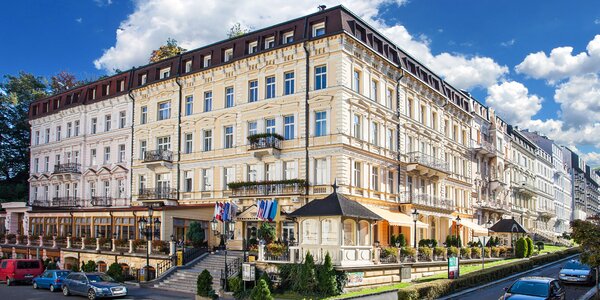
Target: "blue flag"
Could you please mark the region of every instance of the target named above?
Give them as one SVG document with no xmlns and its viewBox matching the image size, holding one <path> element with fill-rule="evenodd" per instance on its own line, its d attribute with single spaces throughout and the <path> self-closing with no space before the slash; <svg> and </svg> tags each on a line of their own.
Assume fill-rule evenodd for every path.
<svg viewBox="0 0 600 300">
<path fill-rule="evenodd" d="M 272 204 L 270 212 L 268 216 L 268 220 L 271 221 L 273 221 L 276 217 L 277 216 L 278 204 L 277 200 L 274 200 Z"/>
</svg>

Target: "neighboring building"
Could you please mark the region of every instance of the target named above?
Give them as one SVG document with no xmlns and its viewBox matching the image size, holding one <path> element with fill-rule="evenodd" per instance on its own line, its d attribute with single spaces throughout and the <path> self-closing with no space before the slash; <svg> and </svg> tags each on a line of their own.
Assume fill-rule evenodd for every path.
<svg viewBox="0 0 600 300">
<path fill-rule="evenodd" d="M 600 180 L 597 173 L 592 171 L 590 167 L 586 165 L 585 161 L 577 154 L 569 149 L 565 147 L 563 149 L 565 162 L 569 168 L 572 184 L 572 220 L 577 219 L 585 219 L 597 215 L 600 208 L 599 187 Z"/>
<path fill-rule="evenodd" d="M 535 184 L 536 180 L 536 160 L 537 146 L 516 128 L 512 126 L 508 126 L 508 131 L 511 137 L 511 146 L 512 150 L 510 162 L 511 166 L 511 189 L 512 215 L 527 229 L 533 228 L 538 217 L 537 208 L 537 195 L 538 191 Z"/>
</svg>

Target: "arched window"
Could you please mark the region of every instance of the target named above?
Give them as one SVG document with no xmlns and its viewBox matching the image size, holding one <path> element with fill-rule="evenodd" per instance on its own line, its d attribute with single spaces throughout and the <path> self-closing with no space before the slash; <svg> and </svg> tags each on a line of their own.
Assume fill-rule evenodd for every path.
<svg viewBox="0 0 600 300">
<path fill-rule="evenodd" d="M 352 246 L 356 245 L 356 223 L 354 220 L 348 219 L 343 222 L 344 230 L 344 236 L 343 234 L 344 241 L 343 245 L 348 246 Z"/>
<path fill-rule="evenodd" d="M 339 236 L 338 222 L 332 219 L 325 219 L 321 221 L 321 244 L 326 245 L 334 245 L 338 244 L 338 234 Z"/>
<path fill-rule="evenodd" d="M 302 222 L 302 243 L 305 244 L 316 244 L 318 243 L 317 239 L 318 225 L 317 221 L 313 219 L 307 219 Z"/>
<path fill-rule="evenodd" d="M 368 221 L 359 221 L 359 245 L 363 246 L 367 246 L 371 245 L 370 230 L 370 225 Z"/>
</svg>

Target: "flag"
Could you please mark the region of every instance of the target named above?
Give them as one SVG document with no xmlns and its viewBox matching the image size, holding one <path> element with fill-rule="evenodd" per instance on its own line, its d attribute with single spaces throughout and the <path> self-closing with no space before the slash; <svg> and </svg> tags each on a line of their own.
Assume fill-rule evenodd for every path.
<svg viewBox="0 0 600 300">
<path fill-rule="evenodd" d="M 257 203 L 258 208 L 257 213 L 257 219 L 261 219 L 262 212 L 264 209 L 264 202 L 263 200 L 259 200 L 258 205 Z"/>
<path fill-rule="evenodd" d="M 219 212 L 219 209 L 218 202 L 215 202 L 215 204 L 213 216 L 214 219 L 218 219 L 217 218 Z"/>
<path fill-rule="evenodd" d="M 278 208 L 278 204 L 277 200 L 273 200 L 272 206 L 270 212 L 268 216 L 268 220 L 271 221 L 273 221 L 275 218 L 277 214 Z"/>
<path fill-rule="evenodd" d="M 228 221 L 228 213 L 229 203 L 227 202 L 228 203 L 224 203 L 222 219 L 223 219 L 223 222 Z"/>
<path fill-rule="evenodd" d="M 223 218 L 223 203 L 219 203 L 219 215 L 218 213 L 217 218 L 220 222 L 221 221 L 223 220 L 222 216 Z"/>
<path fill-rule="evenodd" d="M 230 219 L 236 219 L 237 215 L 237 212 L 238 208 L 236 204 L 235 203 L 231 203 Z"/>
<path fill-rule="evenodd" d="M 270 211 L 272 207 L 273 202 L 272 200 L 268 200 L 267 202 L 266 209 L 265 209 L 261 218 L 262 219 L 267 219 L 270 213 Z"/>
</svg>

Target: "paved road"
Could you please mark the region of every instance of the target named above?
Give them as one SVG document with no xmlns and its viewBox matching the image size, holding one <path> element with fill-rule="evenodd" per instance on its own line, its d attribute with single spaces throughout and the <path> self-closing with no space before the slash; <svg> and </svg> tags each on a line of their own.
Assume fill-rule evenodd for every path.
<svg viewBox="0 0 600 300">
<path fill-rule="evenodd" d="M 45 289 L 34 290 L 31 285 L 20 285 L 7 287 L 4 283 L 0 283 L 0 298 L 4 300 L 19 300 L 23 299 L 32 300 L 66 300 L 71 299 L 75 300 L 80 299 L 86 299 L 85 297 L 75 296 L 67 297 L 63 296 L 61 292 L 52 293 Z M 128 285 L 128 296 L 120 299 L 141 299 L 164 300 L 175 300 L 194 299 L 194 295 L 187 293 L 183 293 L 146 288 L 142 288 L 135 286 Z"/>
<path fill-rule="evenodd" d="M 509 280 L 506 280 L 484 288 L 452 299 L 471 300 L 476 300 L 487 299 L 485 300 L 499 299 L 504 293 L 503 288 L 511 285 L 517 278 Z M 524 276 L 540 276 L 557 278 L 560 269 L 565 262 L 564 262 L 542 268 L 523 275 Z M 567 291 L 566 295 L 566 299 L 573 300 L 577 299 L 585 294 L 593 286 L 577 285 L 565 285 Z"/>
</svg>

